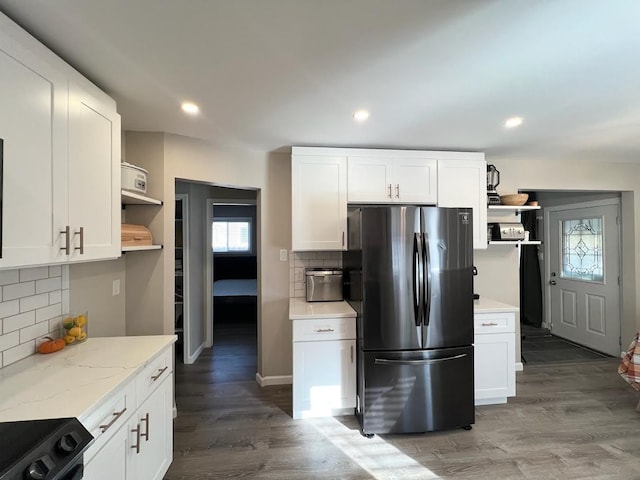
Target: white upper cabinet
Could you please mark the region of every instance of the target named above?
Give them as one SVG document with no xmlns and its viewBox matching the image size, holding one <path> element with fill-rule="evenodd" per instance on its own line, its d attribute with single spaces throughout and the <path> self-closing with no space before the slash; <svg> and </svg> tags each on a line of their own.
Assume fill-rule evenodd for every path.
<svg viewBox="0 0 640 480">
<path fill-rule="evenodd" d="M 69 259 L 82 261 L 118 257 L 120 250 L 120 133 L 120 117 L 115 110 L 114 106 L 90 94 L 74 84 L 70 84 L 69 95 L 69 151 L 68 174 L 68 201 L 69 223 L 73 237 L 73 246 Z"/>
<path fill-rule="evenodd" d="M 414 158 L 414 152 L 408 152 L 411 156 L 407 158 L 394 152 L 387 156 L 365 156 L 348 155 L 348 203 L 400 203 L 423 204 L 435 204 L 437 200 L 437 160 L 426 158 Z"/>
<path fill-rule="evenodd" d="M 24 266 L 113 258 L 119 256 L 120 119 L 113 101 L 9 19 L 0 14 L 0 136 L 3 140 L 2 249 L 0 268 L 12 268 Z"/>
<path fill-rule="evenodd" d="M 292 152 L 292 249 L 300 251 L 323 250 L 344 250 L 346 246 L 347 198 L 347 156 L 324 154 L 302 147 L 293 147 Z"/>
<path fill-rule="evenodd" d="M 487 206 L 486 183 L 486 164 L 483 153 L 475 154 L 478 158 L 473 160 L 463 160 L 449 159 L 439 160 L 438 167 L 438 207 L 473 207 L 473 223 L 474 249 L 487 249 Z"/>
<path fill-rule="evenodd" d="M 10 37 L 4 28 L 0 28 L 0 136 L 3 140 L 2 205 L 2 257 L 0 261 L 0 268 L 34 264 L 44 264 L 56 261 L 57 228 L 64 220 L 64 212 L 55 200 L 63 194 L 51 178 L 64 172 L 67 152 L 66 125 L 67 105 L 67 86 L 65 77 Z"/>
</svg>

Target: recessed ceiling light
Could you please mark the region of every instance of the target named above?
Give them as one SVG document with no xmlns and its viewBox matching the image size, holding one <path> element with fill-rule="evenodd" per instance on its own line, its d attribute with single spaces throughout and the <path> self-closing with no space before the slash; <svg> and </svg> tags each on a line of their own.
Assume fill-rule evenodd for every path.
<svg viewBox="0 0 640 480">
<path fill-rule="evenodd" d="M 186 113 L 193 115 L 199 113 L 199 107 L 195 104 L 191 102 L 183 102 L 181 106 L 182 110 Z"/>
<path fill-rule="evenodd" d="M 508 118 L 503 125 L 507 128 L 515 128 L 519 126 L 523 123 L 523 118 L 521 117 L 510 117 L 512 118 Z"/>
<path fill-rule="evenodd" d="M 353 118 L 357 121 L 361 122 L 365 121 L 369 118 L 370 114 L 368 110 L 361 109 L 363 110 L 358 110 L 353 113 Z"/>
</svg>

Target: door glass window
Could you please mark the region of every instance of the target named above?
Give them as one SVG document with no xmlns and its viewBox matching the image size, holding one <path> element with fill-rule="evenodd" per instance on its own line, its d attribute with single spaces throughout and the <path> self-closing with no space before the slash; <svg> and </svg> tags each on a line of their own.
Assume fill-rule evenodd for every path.
<svg viewBox="0 0 640 480">
<path fill-rule="evenodd" d="M 602 282 L 604 279 L 602 217 L 566 220 L 562 221 L 562 278 Z"/>
</svg>

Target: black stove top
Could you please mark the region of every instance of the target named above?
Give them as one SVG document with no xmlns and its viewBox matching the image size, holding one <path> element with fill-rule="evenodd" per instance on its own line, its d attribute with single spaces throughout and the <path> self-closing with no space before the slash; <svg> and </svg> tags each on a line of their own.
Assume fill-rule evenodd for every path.
<svg viewBox="0 0 640 480">
<path fill-rule="evenodd" d="M 94 439 L 91 435 L 76 418 L 61 418 L 63 419 L 36 420 L 0 423 L 0 480 L 60 480 L 70 478 L 81 478 L 81 475 L 70 476 L 82 466 L 82 454 Z"/>
</svg>

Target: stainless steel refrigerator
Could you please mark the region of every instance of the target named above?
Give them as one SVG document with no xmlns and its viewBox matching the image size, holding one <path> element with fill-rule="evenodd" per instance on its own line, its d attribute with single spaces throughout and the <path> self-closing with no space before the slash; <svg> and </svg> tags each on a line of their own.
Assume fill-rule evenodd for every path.
<svg viewBox="0 0 640 480">
<path fill-rule="evenodd" d="M 459 427 L 469 428 L 474 423 L 473 286 L 472 213 L 471 208 L 444 208 L 413 206 L 358 206 L 349 208 L 348 225 L 348 250 L 342 254 L 345 273 L 345 296 L 357 313 L 357 414 L 363 434 L 424 432 Z"/>
</svg>

